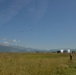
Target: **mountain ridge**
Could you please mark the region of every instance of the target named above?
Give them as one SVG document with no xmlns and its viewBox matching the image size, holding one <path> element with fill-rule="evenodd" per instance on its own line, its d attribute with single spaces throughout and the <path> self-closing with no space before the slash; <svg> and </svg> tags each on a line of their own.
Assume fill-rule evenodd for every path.
<svg viewBox="0 0 76 75">
<path fill-rule="evenodd" d="M 39 49 L 28 48 L 19 46 L 8 46 L 0 45 L 0 52 L 56 52 L 60 50 L 61 49 L 52 49 L 48 50 L 44 49 L 43 50 Z M 72 51 L 76 51 L 76 49 L 69 49 Z M 68 49 L 63 49 L 66 50 Z"/>
</svg>

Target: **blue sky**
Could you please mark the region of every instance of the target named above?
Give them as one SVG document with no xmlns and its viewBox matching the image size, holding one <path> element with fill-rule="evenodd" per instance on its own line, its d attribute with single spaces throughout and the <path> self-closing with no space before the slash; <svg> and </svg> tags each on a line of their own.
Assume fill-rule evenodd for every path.
<svg viewBox="0 0 76 75">
<path fill-rule="evenodd" d="M 48 49 L 65 48 L 76 48 L 76 0 L 0 0 L 0 44 L 5 45 L 18 45 L 32 48 L 43 49 Z"/>
</svg>

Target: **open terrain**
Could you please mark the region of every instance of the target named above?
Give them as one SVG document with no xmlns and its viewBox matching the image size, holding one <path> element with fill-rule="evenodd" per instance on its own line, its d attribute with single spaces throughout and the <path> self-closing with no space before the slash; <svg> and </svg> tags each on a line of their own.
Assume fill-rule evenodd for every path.
<svg viewBox="0 0 76 75">
<path fill-rule="evenodd" d="M 61 54 L 61 53 L 56 54 L 58 53 L 0 53 L 0 75 L 76 75 L 76 56 L 75 52 L 73 55 L 73 59 L 71 62 L 69 59 L 69 54 L 65 53 Z"/>
</svg>

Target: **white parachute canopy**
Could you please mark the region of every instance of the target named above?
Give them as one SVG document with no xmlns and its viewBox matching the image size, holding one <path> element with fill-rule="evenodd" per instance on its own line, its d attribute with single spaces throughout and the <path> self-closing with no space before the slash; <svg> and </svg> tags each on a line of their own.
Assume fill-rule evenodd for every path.
<svg viewBox="0 0 76 75">
<path fill-rule="evenodd" d="M 68 53 L 70 53 L 70 49 L 68 49 Z"/>
<path fill-rule="evenodd" d="M 63 51 L 65 50 L 61 49 L 61 53 L 65 52 Z"/>
</svg>

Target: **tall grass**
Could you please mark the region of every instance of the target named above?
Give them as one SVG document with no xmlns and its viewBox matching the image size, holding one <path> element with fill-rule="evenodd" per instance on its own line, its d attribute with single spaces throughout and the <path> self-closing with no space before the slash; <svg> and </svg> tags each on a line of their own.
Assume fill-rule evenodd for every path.
<svg viewBox="0 0 76 75">
<path fill-rule="evenodd" d="M 69 54 L 66 54 L 62 53 L 64 54 L 50 53 L 0 53 L 0 75 L 76 75 L 76 56 L 74 53 L 73 55 L 73 59 L 71 62 L 69 59 Z"/>
</svg>

